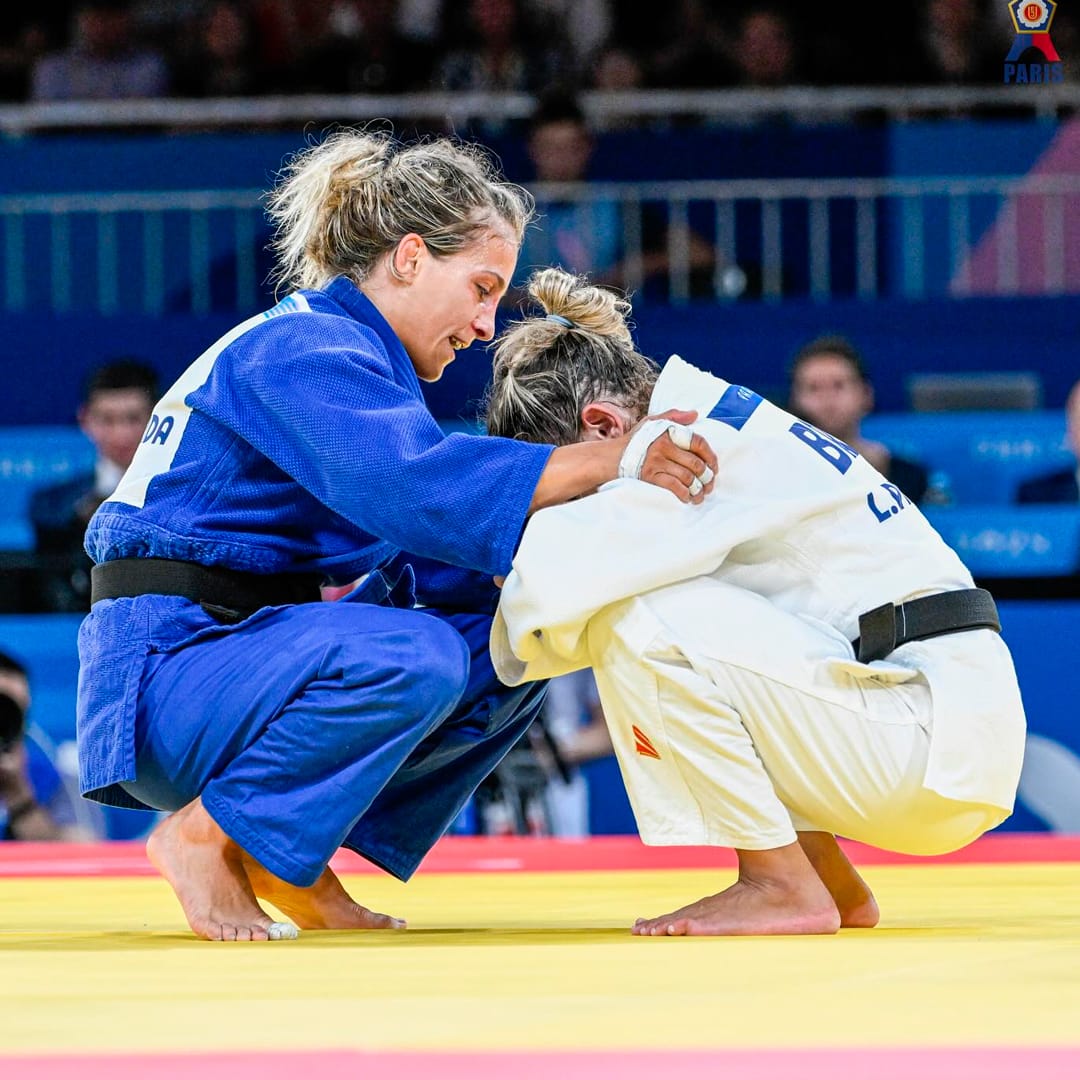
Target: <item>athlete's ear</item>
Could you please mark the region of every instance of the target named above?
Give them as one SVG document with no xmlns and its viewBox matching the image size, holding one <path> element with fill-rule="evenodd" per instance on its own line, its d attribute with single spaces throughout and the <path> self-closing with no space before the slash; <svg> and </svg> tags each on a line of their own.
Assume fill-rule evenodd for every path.
<svg viewBox="0 0 1080 1080">
<path fill-rule="evenodd" d="M 604 439 L 618 438 L 626 434 L 633 425 L 633 419 L 627 409 L 609 402 L 598 401 L 587 404 L 581 411 L 581 436 L 579 441 L 596 441 Z"/>
<path fill-rule="evenodd" d="M 416 275 L 423 257 L 427 251 L 426 244 L 422 237 L 415 233 L 409 233 L 401 239 L 391 255 L 390 267 L 392 275 L 396 278 L 403 281 L 411 281 Z"/>
</svg>

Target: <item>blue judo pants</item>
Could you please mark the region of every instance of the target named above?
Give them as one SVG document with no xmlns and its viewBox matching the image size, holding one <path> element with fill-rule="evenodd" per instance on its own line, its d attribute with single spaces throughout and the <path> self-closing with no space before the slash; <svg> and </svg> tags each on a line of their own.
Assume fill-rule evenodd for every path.
<svg viewBox="0 0 1080 1080">
<path fill-rule="evenodd" d="M 402 880 L 408 879 L 478 786 L 530 726 L 542 703 L 546 683 L 509 688 L 498 682 L 487 651 L 491 616 L 339 603 L 316 603 L 276 609 L 219 637 L 150 656 L 142 680 L 136 723 L 136 780 L 123 788 L 149 806 L 174 811 L 200 795 L 209 814 L 233 840 L 275 875 L 299 887 L 314 884 L 339 846 L 349 847 Z"/>
</svg>

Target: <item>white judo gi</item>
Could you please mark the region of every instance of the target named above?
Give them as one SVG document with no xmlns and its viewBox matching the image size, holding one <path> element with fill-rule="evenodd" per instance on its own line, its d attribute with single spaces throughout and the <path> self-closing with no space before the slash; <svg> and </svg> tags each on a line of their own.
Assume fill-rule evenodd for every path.
<svg viewBox="0 0 1080 1080">
<path fill-rule="evenodd" d="M 978 628 L 903 645 L 883 660 L 860 664 L 853 649 L 860 614 L 883 604 L 973 586 L 971 575 L 918 509 L 856 452 L 759 397 L 673 357 L 662 368 L 650 410 L 698 409 L 695 429 L 710 442 L 719 460 L 715 489 L 700 505 L 674 503 L 670 493 L 634 479 L 615 480 L 585 499 L 542 510 L 531 518 L 503 590 L 490 644 L 497 673 L 509 686 L 592 666 L 641 837 L 648 844 L 708 844 L 756 850 L 792 843 L 797 829 L 826 831 L 891 850 L 927 855 L 957 849 L 1004 820 L 1012 811 L 1024 751 L 1025 717 L 1011 656 L 999 633 Z"/>
</svg>

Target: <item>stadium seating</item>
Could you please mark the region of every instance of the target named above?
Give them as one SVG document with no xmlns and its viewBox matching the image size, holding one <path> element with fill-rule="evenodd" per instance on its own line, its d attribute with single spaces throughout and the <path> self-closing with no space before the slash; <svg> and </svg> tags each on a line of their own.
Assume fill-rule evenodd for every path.
<svg viewBox="0 0 1080 1080">
<path fill-rule="evenodd" d="M 926 515 L 945 540 L 960 556 L 976 578 L 1064 577 L 1080 571 L 1080 505 L 1028 505 L 1024 506 L 972 505 L 968 506 L 926 507 Z"/>
<path fill-rule="evenodd" d="M 899 454 L 924 463 L 946 491 L 943 501 L 958 505 L 1005 504 L 1013 503 L 1018 483 L 1034 475 L 1066 467 L 1073 459 L 1065 439 L 1065 422 L 1062 410 L 998 410 L 933 413 L 881 413 L 865 419 L 862 432 L 869 438 L 882 441 Z"/>
<path fill-rule="evenodd" d="M 35 488 L 62 481 L 77 472 L 93 467 L 94 447 L 76 426 L 13 426 L 0 429 L 0 551 L 31 551 L 34 545 L 32 529 L 27 515 L 30 498 Z"/>
</svg>

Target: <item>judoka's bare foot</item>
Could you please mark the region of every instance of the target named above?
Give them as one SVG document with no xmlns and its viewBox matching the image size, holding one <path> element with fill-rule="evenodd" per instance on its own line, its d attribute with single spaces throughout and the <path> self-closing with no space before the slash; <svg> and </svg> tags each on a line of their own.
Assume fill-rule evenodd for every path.
<svg viewBox="0 0 1080 1080">
<path fill-rule="evenodd" d="M 250 941 L 297 937 L 297 929 L 289 923 L 277 923 L 259 907 L 243 869 L 241 849 L 223 831 L 205 810 L 199 797 L 164 820 L 149 835 L 146 847 L 150 861 L 174 889 L 191 929 L 199 936 L 208 940 Z"/>
<path fill-rule="evenodd" d="M 315 884 L 309 887 L 295 886 L 274 875 L 244 851 L 243 867 L 255 895 L 272 904 L 302 929 L 356 930 L 405 929 L 405 921 L 384 914 L 373 912 L 357 903 L 351 898 L 334 872 L 328 866 Z"/>
<path fill-rule="evenodd" d="M 825 832 L 799 832 L 798 839 L 800 846 L 831 895 L 840 915 L 842 928 L 868 928 L 876 926 L 880 917 L 878 905 L 869 887 L 850 862 L 832 834 Z"/>
<path fill-rule="evenodd" d="M 638 920 L 631 931 L 638 936 L 834 934 L 840 928 L 840 917 L 833 899 L 796 842 L 785 847 L 764 851 L 739 851 L 739 878 L 730 888 L 660 917 Z"/>
</svg>

